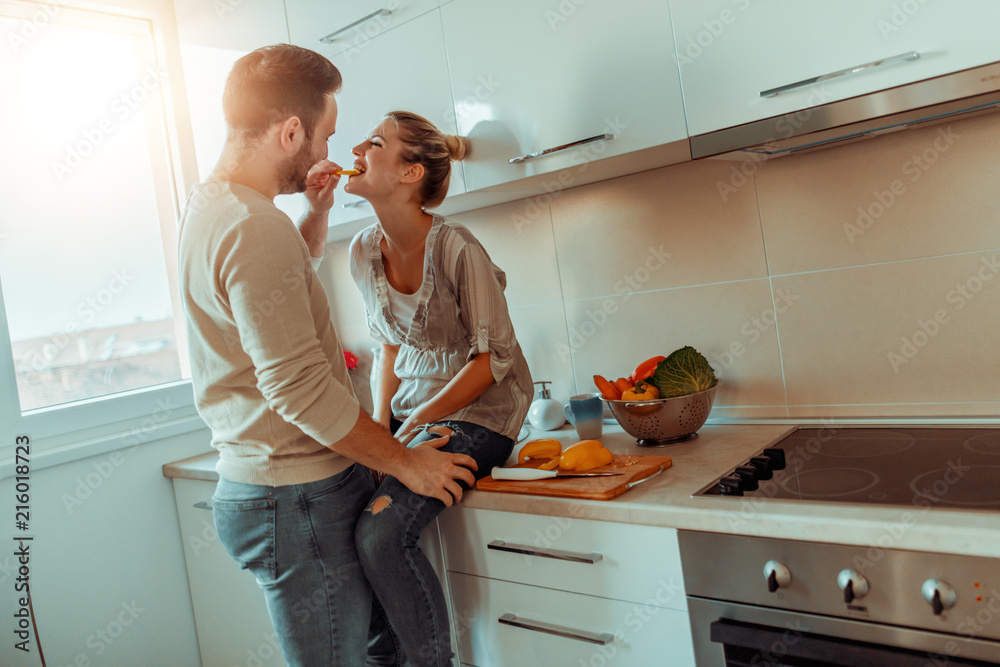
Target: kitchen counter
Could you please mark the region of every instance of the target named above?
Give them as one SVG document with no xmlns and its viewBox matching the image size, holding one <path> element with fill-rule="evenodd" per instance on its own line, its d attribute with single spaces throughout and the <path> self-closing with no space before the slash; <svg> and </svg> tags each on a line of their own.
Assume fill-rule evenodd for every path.
<svg viewBox="0 0 1000 667">
<path fill-rule="evenodd" d="M 903 549 L 993 557 L 1000 557 L 1000 512 L 943 510 L 934 508 L 794 502 L 765 499 L 704 497 L 692 498 L 693 494 L 784 435 L 792 428 L 786 425 L 705 425 L 695 440 L 675 446 L 642 449 L 616 425 L 605 425 L 602 442 L 616 454 L 671 456 L 673 466 L 611 501 L 591 501 L 518 494 L 469 491 L 461 503 L 468 508 L 667 527 L 678 529 L 869 546 L 872 561 L 881 557 L 881 549 Z M 219 479 L 214 469 L 217 454 L 212 452 L 162 466 L 164 476 L 213 481 Z M 554 437 L 567 445 L 578 441 L 575 431 L 568 425 L 555 432 L 533 432 L 525 441 L 540 437 Z M 522 443 L 514 448 L 513 460 Z"/>
</svg>

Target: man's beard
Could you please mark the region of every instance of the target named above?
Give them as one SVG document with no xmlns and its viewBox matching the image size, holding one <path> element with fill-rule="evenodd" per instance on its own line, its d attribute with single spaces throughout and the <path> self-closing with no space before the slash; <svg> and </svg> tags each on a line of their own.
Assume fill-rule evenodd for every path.
<svg viewBox="0 0 1000 667">
<path fill-rule="evenodd" d="M 305 192 L 307 188 L 306 180 L 309 170 L 316 162 L 310 152 L 310 141 L 308 137 L 305 143 L 295 155 L 288 158 L 279 166 L 279 181 L 281 185 L 280 194 L 291 194 Z"/>
</svg>

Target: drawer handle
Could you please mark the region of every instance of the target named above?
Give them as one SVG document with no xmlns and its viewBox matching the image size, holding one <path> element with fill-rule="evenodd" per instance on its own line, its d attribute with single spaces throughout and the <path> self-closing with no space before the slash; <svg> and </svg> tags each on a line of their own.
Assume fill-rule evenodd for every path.
<svg viewBox="0 0 1000 667">
<path fill-rule="evenodd" d="M 552 154 L 564 150 L 599 141 L 612 141 L 615 137 L 613 134 L 605 133 L 559 146 L 546 149 L 507 160 L 511 164 L 519 164 L 532 159 Z"/>
<path fill-rule="evenodd" d="M 545 550 L 517 544 L 509 544 L 502 540 L 493 540 L 487 546 L 488 549 L 541 557 L 590 564 L 594 564 L 603 559 L 602 554 L 598 553 L 583 554 L 553 549 Z"/>
<path fill-rule="evenodd" d="M 841 76 L 853 74 L 877 67 L 896 63 L 900 63 L 920 59 L 920 55 L 916 50 L 901 54 L 874 61 L 861 65 L 814 77 L 790 84 L 774 88 L 760 92 L 760 97 L 769 98 L 802 87 Z"/>
<path fill-rule="evenodd" d="M 376 11 L 346 26 L 319 39 L 321 43 L 329 44 L 336 40 L 336 36 L 377 16 L 386 16 L 391 15 L 392 10 L 383 8 Z"/>
<path fill-rule="evenodd" d="M 530 630 L 559 636 L 580 641 L 601 645 L 607 645 L 615 639 L 611 633 L 593 633 L 538 621 L 531 621 L 520 619 L 512 613 L 506 613 L 497 619 L 499 623 Z"/>
<path fill-rule="evenodd" d="M 211 511 L 213 509 L 211 504 L 207 502 L 197 502 L 192 506 L 196 509 L 206 510 Z"/>
<path fill-rule="evenodd" d="M 345 209 L 361 207 L 370 204 L 367 200 L 362 199 L 345 203 L 341 206 Z"/>
</svg>

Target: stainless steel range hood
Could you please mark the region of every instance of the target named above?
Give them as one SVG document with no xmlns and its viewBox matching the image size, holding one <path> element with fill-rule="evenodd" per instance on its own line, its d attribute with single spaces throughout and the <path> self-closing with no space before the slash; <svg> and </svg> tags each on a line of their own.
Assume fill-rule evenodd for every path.
<svg viewBox="0 0 1000 667">
<path fill-rule="evenodd" d="M 997 110 L 1000 105 L 1000 62 L 961 71 L 802 110 L 793 114 L 787 114 L 691 137 L 691 151 L 694 159 L 716 156 L 736 160 L 758 160 L 820 149 L 924 124 L 930 124 Z"/>
</svg>

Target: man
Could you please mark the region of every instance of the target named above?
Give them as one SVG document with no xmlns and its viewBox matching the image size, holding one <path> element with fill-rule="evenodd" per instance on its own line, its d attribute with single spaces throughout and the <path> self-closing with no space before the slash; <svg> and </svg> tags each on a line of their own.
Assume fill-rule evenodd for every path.
<svg viewBox="0 0 1000 667">
<path fill-rule="evenodd" d="M 331 322 L 327 297 L 309 261 L 321 259 L 339 166 L 326 160 L 328 140 L 335 130 L 341 75 L 327 59 L 314 52 L 286 44 L 257 49 L 235 63 L 222 95 L 228 135 L 222 156 L 210 179 L 193 187 L 181 224 L 179 259 L 193 381 L 199 412 L 212 429 L 220 479 L 212 504 L 220 541 L 240 566 L 255 573 L 288 665 L 363 665 L 373 598 L 355 551 L 354 528 L 376 486 L 368 467 L 392 475 L 412 490 L 450 505 L 461 498 L 460 479 L 471 486 L 475 464 L 469 456 L 437 451 L 449 438 L 434 439 L 433 445 L 407 449 L 359 408 L 347 375 L 342 348 Z M 273 203 L 275 195 L 305 191 L 310 208 L 297 228 Z"/>
</svg>

